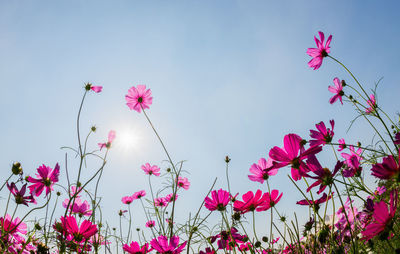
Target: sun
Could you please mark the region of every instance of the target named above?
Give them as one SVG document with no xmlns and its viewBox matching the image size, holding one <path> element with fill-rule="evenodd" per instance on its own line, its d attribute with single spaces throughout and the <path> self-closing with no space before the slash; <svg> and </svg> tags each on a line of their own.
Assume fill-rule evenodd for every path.
<svg viewBox="0 0 400 254">
<path fill-rule="evenodd" d="M 120 129 L 117 133 L 116 143 L 115 146 L 118 146 L 119 149 L 126 151 L 130 151 L 135 149 L 138 145 L 140 140 L 140 136 L 137 131 L 133 128 L 125 128 L 127 127 Z"/>
</svg>

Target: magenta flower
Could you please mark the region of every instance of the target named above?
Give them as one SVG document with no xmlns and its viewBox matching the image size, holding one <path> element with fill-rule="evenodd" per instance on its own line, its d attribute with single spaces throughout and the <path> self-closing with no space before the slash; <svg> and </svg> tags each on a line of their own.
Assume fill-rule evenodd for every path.
<svg viewBox="0 0 400 254">
<path fill-rule="evenodd" d="M 140 246 L 138 242 L 130 242 L 132 243 L 129 245 L 124 243 L 123 250 L 129 253 L 130 254 L 144 254 L 149 253 L 153 250 L 150 248 L 149 249 L 149 245 L 150 244 L 146 243 L 142 246 Z"/>
<path fill-rule="evenodd" d="M 160 176 L 160 172 L 159 174 L 160 168 L 158 166 L 154 165 L 152 167 L 149 163 L 145 163 L 147 164 L 141 166 L 142 170 L 148 175 L 151 175 Z"/>
<path fill-rule="evenodd" d="M 145 196 L 146 196 L 146 194 L 145 190 L 140 190 L 142 191 L 135 192 L 132 196 L 134 200 L 136 199 L 140 199 Z"/>
<path fill-rule="evenodd" d="M 299 201 L 295 203 L 301 205 L 315 206 L 313 207 L 319 208 L 319 204 L 325 203 L 327 201 L 331 199 L 334 193 L 332 191 L 332 194 L 328 197 L 329 196 L 325 193 L 324 192 L 322 197 L 318 199 L 313 201 L 314 200 L 309 199 L 309 200 L 304 199 Z M 319 209 L 315 209 L 317 210 Z"/>
<path fill-rule="evenodd" d="M 171 193 L 169 194 L 164 198 L 168 201 L 167 202 L 171 203 L 170 202 L 176 201 L 179 196 L 180 195 L 175 194 L 175 195 L 172 193 Z"/>
<path fill-rule="evenodd" d="M 54 169 L 44 165 L 44 164 L 37 169 L 38 173 L 36 175 L 37 179 L 34 178 L 30 176 L 27 179 L 28 182 L 33 183 L 33 184 L 27 187 L 30 189 L 30 193 L 35 196 L 40 196 L 40 195 L 45 188 L 46 190 L 46 197 L 53 189 L 53 187 L 54 183 L 58 182 L 59 172 L 59 168 L 60 170 L 59 164 L 57 163 Z"/>
<path fill-rule="evenodd" d="M 312 57 L 312 59 L 308 62 L 309 67 L 313 68 L 314 70 L 319 69 L 322 64 L 323 60 L 323 58 L 328 56 L 328 53 L 330 53 L 330 48 L 329 46 L 332 39 L 332 35 L 329 36 L 324 46 L 324 43 L 325 39 L 324 34 L 323 32 L 318 32 L 320 37 L 320 40 L 318 40 L 315 35 L 314 37 L 317 47 L 318 48 L 308 48 L 307 53 L 308 55 Z"/>
<path fill-rule="evenodd" d="M 158 253 L 163 254 L 178 254 L 182 252 L 185 247 L 187 242 L 186 241 L 183 243 L 179 245 L 179 236 L 173 236 L 169 239 L 165 236 L 162 236 L 162 235 L 157 238 L 152 239 L 150 243 L 153 249 L 157 251 Z"/>
<path fill-rule="evenodd" d="M 321 151 L 322 147 L 318 146 L 310 147 L 309 149 L 305 150 L 303 146 L 301 137 L 295 134 L 289 134 L 284 137 L 284 148 L 280 148 L 276 146 L 271 149 L 268 155 L 274 160 L 273 165 L 274 168 L 280 168 L 291 164 L 291 173 L 292 177 L 295 181 L 299 180 L 303 176 L 305 176 L 308 170 L 306 164 L 302 160 L 306 158 L 311 154 L 315 154 Z"/>
<path fill-rule="evenodd" d="M 101 92 L 103 87 L 101 86 L 94 86 L 90 83 L 87 83 L 85 86 L 86 91 L 90 91 L 91 90 L 97 93 L 100 93 Z"/>
<path fill-rule="evenodd" d="M 328 90 L 334 94 L 334 96 L 330 98 L 329 102 L 332 104 L 338 100 L 338 98 L 343 106 L 342 96 L 344 95 L 343 88 L 344 84 L 345 86 L 345 82 L 344 80 L 340 81 L 341 80 L 336 77 L 333 79 L 334 85 L 335 86 L 330 86 L 329 85 Z"/>
<path fill-rule="evenodd" d="M 258 164 L 253 164 L 249 170 L 252 174 L 253 175 L 248 175 L 248 178 L 252 181 L 258 182 L 262 183 L 270 177 L 268 176 L 276 175 L 278 171 L 278 169 L 277 168 L 273 168 L 273 162 L 271 158 L 268 159 L 268 162 L 265 158 L 261 158 L 260 160 L 259 158 Z"/>
<path fill-rule="evenodd" d="M 313 138 L 310 142 L 310 146 L 315 146 L 328 144 L 331 142 L 334 135 L 333 128 L 334 130 L 334 124 L 335 124 L 334 120 L 330 120 L 330 123 L 332 130 L 326 127 L 323 121 L 315 125 L 318 131 L 314 130 L 310 130 L 310 137 Z"/>
<path fill-rule="evenodd" d="M 213 211 L 217 210 L 219 211 L 223 211 L 227 208 L 226 207 L 230 200 L 230 194 L 229 192 L 222 189 L 217 190 L 219 191 L 213 190 L 211 193 L 211 198 L 206 196 L 204 205 L 208 210 Z"/>
<path fill-rule="evenodd" d="M 339 151 L 341 151 L 347 147 L 344 139 L 343 138 L 338 140 L 339 144 L 338 152 Z"/>
<path fill-rule="evenodd" d="M 366 109 L 366 113 L 369 114 L 373 113 L 377 107 L 375 96 L 372 94 L 371 93 L 370 98 L 367 102 L 367 104 L 370 106 Z"/>
<path fill-rule="evenodd" d="M 111 147 L 112 143 L 114 140 L 116 136 L 116 132 L 113 130 L 111 130 L 108 135 L 108 139 L 107 143 L 98 143 L 98 145 L 100 148 L 101 151 L 104 147 L 105 148 L 109 149 Z"/>
<path fill-rule="evenodd" d="M 145 226 L 149 228 L 151 228 L 155 226 L 155 221 L 154 220 L 150 220 L 146 222 Z"/>
<path fill-rule="evenodd" d="M 278 190 L 272 190 L 271 193 L 266 192 L 266 202 L 261 205 L 260 206 L 257 210 L 258 211 L 265 211 L 275 206 L 280 200 L 283 194 L 284 193 L 280 193 L 280 195 Z"/>
<path fill-rule="evenodd" d="M 252 212 L 255 210 L 259 211 L 263 211 L 262 209 L 266 206 L 267 198 L 267 193 L 262 194 L 262 190 L 257 190 L 255 194 L 251 191 L 250 191 L 246 193 L 242 196 L 243 201 L 236 200 L 234 203 L 234 210 L 242 213 L 246 213 L 250 211 Z"/>
<path fill-rule="evenodd" d="M 65 217 L 61 217 L 61 222 L 63 226 L 63 228 L 67 234 L 67 239 L 70 241 L 74 241 L 78 243 L 84 242 L 89 240 L 92 236 L 96 234 L 98 230 L 96 225 L 87 220 L 84 220 L 79 227 L 76 220 L 74 216 L 67 216 Z"/>
<path fill-rule="evenodd" d="M 132 196 L 126 196 L 121 199 L 122 203 L 129 205 L 134 199 L 134 197 Z"/>
<path fill-rule="evenodd" d="M 13 218 L 8 214 L 6 214 L 4 218 L 2 216 L 0 219 L 0 224 L 1 228 L 0 230 L 0 234 L 1 236 L 3 232 L 10 235 L 15 236 L 13 237 L 18 238 L 20 234 L 25 235 L 27 232 L 27 225 L 23 222 L 17 217 L 13 220 L 10 220 Z"/>
<path fill-rule="evenodd" d="M 375 194 L 378 195 L 382 195 L 385 191 L 386 193 L 386 189 L 387 190 L 385 186 L 378 186 L 376 189 Z"/>
<path fill-rule="evenodd" d="M 307 160 L 307 162 L 308 168 L 317 176 L 309 176 L 310 178 L 318 180 L 312 184 L 307 188 L 307 192 L 308 192 L 313 188 L 319 186 L 320 186 L 319 191 L 318 189 L 317 194 L 321 194 L 325 189 L 325 188 L 333 183 L 333 181 L 334 177 L 341 167 L 343 166 L 344 162 L 337 161 L 336 165 L 332 173 L 328 168 L 322 168 L 322 167 L 319 162 L 315 156 L 316 155 L 310 155 Z"/>
<path fill-rule="evenodd" d="M 154 201 L 154 205 L 160 207 L 166 207 L 168 204 L 168 202 L 165 197 L 158 197 L 160 198 L 155 198 Z"/>
<path fill-rule="evenodd" d="M 28 206 L 28 203 L 32 203 L 36 204 L 36 200 L 34 198 L 32 194 L 28 196 L 24 196 L 26 191 L 26 185 L 28 184 L 24 184 L 20 190 L 18 190 L 14 182 L 12 182 L 10 186 L 7 181 L 7 187 L 9 190 L 13 195 L 17 204 L 23 204 L 27 206 Z"/>
<path fill-rule="evenodd" d="M 73 205 L 72 206 L 72 202 L 69 208 L 69 209 L 72 213 L 77 214 L 81 217 L 84 216 L 90 216 L 92 213 L 89 203 L 85 199 L 84 203 L 80 198 L 76 198 Z M 65 199 L 63 203 L 62 204 L 64 208 L 67 208 L 69 201 L 69 199 Z"/>
<path fill-rule="evenodd" d="M 394 178 L 398 181 L 400 181 L 400 158 L 394 158 L 393 154 L 388 156 L 388 157 L 383 158 L 383 162 L 381 163 L 377 163 L 372 166 L 372 175 L 378 178 L 386 180 Z"/>
<path fill-rule="evenodd" d="M 394 144 L 395 144 L 399 145 L 400 143 L 400 132 L 397 132 L 395 135 L 395 139 Z"/>
<path fill-rule="evenodd" d="M 347 167 L 347 169 L 343 170 L 342 174 L 346 177 L 352 177 L 355 175 L 359 176 L 361 173 L 362 168 L 360 163 L 362 158 L 361 156 L 362 152 L 362 148 L 358 148 L 356 152 L 354 148 L 352 145 L 349 146 L 350 154 L 345 153 L 341 153 L 342 157 L 345 158 L 345 163 Z"/>
<path fill-rule="evenodd" d="M 366 227 L 364 231 L 361 232 L 364 237 L 361 239 L 367 240 L 371 240 L 374 236 L 385 233 L 387 233 L 386 237 L 382 237 L 387 239 L 388 233 L 392 230 L 393 224 L 392 222 L 396 212 L 398 199 L 398 195 L 397 191 L 392 191 L 390 195 L 390 212 L 388 209 L 387 204 L 383 201 L 378 202 L 380 203 L 375 203 L 374 207 L 373 218 L 374 220 Z"/>
<path fill-rule="evenodd" d="M 177 184 L 178 187 L 182 187 L 183 189 L 188 190 L 190 186 L 190 183 L 186 177 L 178 177 Z"/>
<path fill-rule="evenodd" d="M 150 89 L 146 89 L 146 85 L 138 85 L 137 88 L 133 86 L 128 90 L 128 94 L 125 97 L 127 106 L 132 110 L 135 110 L 140 113 L 142 109 L 149 108 L 149 105 L 153 104 L 152 103 L 151 91 Z"/>
</svg>

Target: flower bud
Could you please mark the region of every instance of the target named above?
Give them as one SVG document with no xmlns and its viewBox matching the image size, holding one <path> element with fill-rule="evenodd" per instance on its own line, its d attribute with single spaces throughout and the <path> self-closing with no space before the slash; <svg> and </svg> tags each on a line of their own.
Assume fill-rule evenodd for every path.
<svg viewBox="0 0 400 254">
<path fill-rule="evenodd" d="M 23 171 L 23 170 L 20 163 L 19 162 L 15 162 L 12 167 L 12 173 L 15 175 L 22 175 Z"/>
<path fill-rule="evenodd" d="M 232 160 L 228 157 L 230 156 L 226 156 L 225 158 L 225 162 L 228 163 Z"/>
</svg>

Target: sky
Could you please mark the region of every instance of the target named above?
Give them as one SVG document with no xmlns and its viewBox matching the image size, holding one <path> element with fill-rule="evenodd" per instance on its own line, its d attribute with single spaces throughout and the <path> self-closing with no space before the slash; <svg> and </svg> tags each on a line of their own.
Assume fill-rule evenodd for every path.
<svg viewBox="0 0 400 254">
<path fill-rule="evenodd" d="M 139 167 L 145 163 L 157 164 L 164 170 L 168 166 L 163 150 L 143 115 L 129 110 L 125 103 L 125 95 L 130 87 L 143 83 L 152 90 L 153 103 L 147 112 L 175 162 L 185 160 L 184 168 L 191 183 L 190 190 L 181 192 L 178 200 L 179 218 L 183 221 L 199 207 L 213 180 L 217 178 L 216 188 L 226 188 L 224 156 L 230 156 L 230 181 L 233 191 L 241 194 L 259 189 L 266 191 L 266 186 L 248 180 L 249 168 L 275 146 L 282 146 L 284 135 L 295 132 L 306 139 L 317 122 L 335 119 L 335 139 L 344 138 L 350 142 L 372 143 L 373 131 L 364 120 L 359 119 L 347 133 L 350 121 L 357 116 L 351 105 L 329 104 L 330 93 L 327 89 L 335 76 L 354 84 L 349 75 L 330 59 L 325 59 L 321 68 L 315 71 L 308 67 L 307 47 L 316 47 L 313 38 L 319 30 L 332 37 L 331 54 L 349 67 L 369 92 L 382 77 L 378 90 L 378 104 L 395 120 L 399 108 L 400 78 L 398 74 L 400 54 L 398 47 L 400 36 L 398 10 L 400 6 L 398 1 L 125 1 L 10 1 L 0 0 L 0 132 L 4 134 L 0 153 L 1 177 L 6 180 L 13 162 L 20 161 L 26 174 L 32 175 L 42 163 L 53 167 L 58 161 L 63 169 L 60 178 L 65 183 L 65 146 L 77 147 L 76 118 L 86 81 L 104 87 L 100 94 L 91 93 L 87 96 L 81 116 L 81 133 L 87 133 L 94 124 L 98 130 L 89 138 L 89 147 L 96 149 L 97 143 L 106 141 L 108 130 L 116 130 L 117 139 L 109 154 L 102 179 L 100 192 L 103 215 L 113 225 L 118 221 L 118 209 L 124 209 L 120 198 L 142 189 L 149 191 L 146 177 Z M 288 180 L 289 169 L 285 168 L 270 180 L 271 187 L 284 193 L 278 208 L 292 218 L 295 210 L 306 220 L 307 213 L 294 204 L 303 197 Z M 330 168 L 336 163 L 331 151 L 325 151 L 319 156 Z M 144 220 L 138 204 L 134 204 L 135 225 L 143 228 Z M 77 159 L 68 151 L 69 174 L 76 174 Z M 87 177 L 99 166 L 99 161 L 90 161 L 82 176 Z M 161 186 L 161 182 L 155 179 L 154 186 Z M 258 230 L 262 231 L 266 228 L 260 224 Z"/>
</svg>

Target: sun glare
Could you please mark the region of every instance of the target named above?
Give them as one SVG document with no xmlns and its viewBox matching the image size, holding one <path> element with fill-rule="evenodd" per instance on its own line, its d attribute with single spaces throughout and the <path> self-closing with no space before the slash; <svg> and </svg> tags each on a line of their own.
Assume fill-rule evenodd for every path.
<svg viewBox="0 0 400 254">
<path fill-rule="evenodd" d="M 125 151 L 129 151 L 133 150 L 138 146 L 140 138 L 140 136 L 136 130 L 132 128 L 124 128 L 126 129 L 121 129 L 117 134 L 116 144 L 115 145 L 120 149 Z"/>
</svg>

